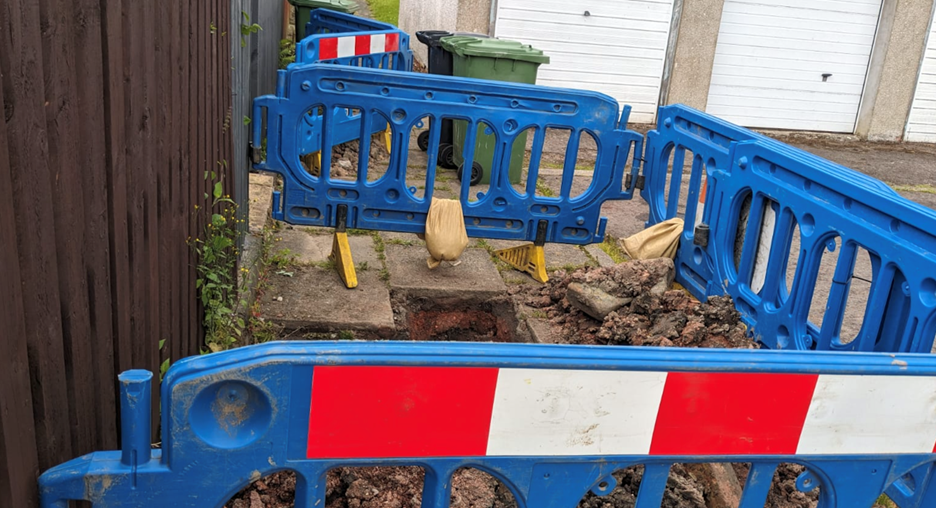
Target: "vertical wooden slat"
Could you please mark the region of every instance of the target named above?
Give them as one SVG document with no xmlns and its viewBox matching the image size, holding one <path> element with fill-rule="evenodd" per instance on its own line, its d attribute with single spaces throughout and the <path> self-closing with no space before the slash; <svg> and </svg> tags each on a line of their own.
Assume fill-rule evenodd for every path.
<svg viewBox="0 0 936 508">
<path fill-rule="evenodd" d="M 235 199 L 238 195 L 235 188 L 237 181 L 234 177 L 234 156 L 243 156 L 243 154 L 233 154 L 233 129 L 238 128 L 244 128 L 242 119 L 233 117 L 233 109 L 231 83 L 232 79 L 231 68 L 231 39 L 237 40 L 240 32 L 239 27 L 231 24 L 232 17 L 230 12 L 232 0 L 219 0 L 219 17 L 223 23 L 228 37 L 220 41 L 218 45 L 218 69 L 220 73 L 221 85 L 218 95 L 222 102 L 222 109 L 225 113 L 226 128 L 221 131 L 221 159 L 225 161 L 225 168 L 228 194 Z M 246 198 L 238 203 L 244 206 Z M 243 232 L 247 228 L 242 228 Z"/>
<path fill-rule="evenodd" d="M 8 0 L 3 7 L 7 11 L 2 29 L 6 45 L 0 53 L 0 71 L 4 76 L 5 98 L 9 159 L 12 169 L 13 201 L 20 271 L 23 283 L 22 300 L 26 318 L 25 340 L 28 346 L 34 415 L 40 465 L 56 463 L 71 457 L 72 451 L 69 428 L 62 423 L 68 421 L 68 403 L 66 386 L 58 270 L 55 250 L 48 247 L 56 244 L 55 218 L 51 206 L 53 198 L 46 132 L 44 90 L 39 5 L 30 0 Z"/>
<path fill-rule="evenodd" d="M 132 315 L 128 209 L 125 127 L 127 108 L 124 84 L 125 79 L 123 34 L 124 12 L 122 0 L 101 0 L 104 74 L 104 97 L 107 189 L 110 253 L 111 292 L 113 300 L 113 318 L 115 371 L 119 373 L 132 367 Z M 113 394 L 118 390 L 114 384 Z"/>
<path fill-rule="evenodd" d="M 73 169 L 76 155 L 81 151 L 79 130 L 74 127 L 83 123 L 87 128 L 102 127 L 85 124 L 89 121 L 77 115 L 78 100 L 75 82 L 77 72 L 71 30 L 74 21 L 69 2 L 58 0 L 40 0 L 39 5 L 42 30 L 43 70 L 45 85 L 45 112 L 48 140 L 50 180 L 53 198 L 51 202 L 55 224 L 55 244 L 60 247 L 51 251 L 57 256 L 66 384 L 66 402 L 69 412 L 72 447 L 74 454 L 83 454 L 93 450 L 95 425 L 94 404 L 94 375 L 92 369 L 90 322 L 87 281 L 84 258 L 85 250 L 77 247 L 85 244 L 85 209 L 83 201 L 83 173 Z"/>
<path fill-rule="evenodd" d="M 190 167 L 190 174 L 193 192 L 192 200 L 193 210 L 193 237 L 204 239 L 204 224 L 201 218 L 204 214 L 206 203 L 203 197 L 205 188 L 203 174 L 206 168 L 205 142 L 203 122 L 206 117 L 206 101 L 202 91 L 205 87 L 204 77 L 207 64 L 205 57 L 205 40 L 210 27 L 205 15 L 207 7 L 205 2 L 193 2 L 192 37 L 193 45 L 190 52 L 192 59 L 191 103 L 195 114 L 192 118 L 191 136 L 195 142 Z M 201 323 L 191 323 L 193 336 L 201 337 Z M 194 294 L 192 301 L 198 316 L 202 315 L 201 306 Z M 192 280 L 197 280 L 194 256 L 191 270 Z M 199 209 L 196 214 L 194 209 L 196 204 Z M 192 347 L 200 347 L 197 343 Z"/>
<path fill-rule="evenodd" d="M 78 101 L 76 108 L 77 115 L 88 128 L 77 129 L 79 137 L 79 151 L 75 154 L 77 167 L 81 169 L 85 230 L 83 249 L 85 257 L 84 275 L 89 307 L 89 330 L 93 384 L 93 395 L 88 405 L 92 407 L 96 422 L 94 449 L 108 449 L 116 447 L 117 432 L 114 389 L 116 376 L 114 370 L 112 298 L 110 275 L 110 240 L 108 220 L 107 177 L 107 154 L 105 133 L 104 82 L 102 50 L 102 12 L 99 0 L 75 0 L 72 12 L 78 22 L 71 24 L 72 39 L 75 50 L 75 84 Z"/>
<path fill-rule="evenodd" d="M 17 245 L 17 239 L 13 203 L 12 167 L 7 148 L 6 122 L 0 122 L 0 245 L 7 246 L 0 249 L 0 291 L 5 297 L 5 304 L 0 306 L 0 351 L 3 351 L 4 368 L 0 370 L 0 506 L 34 507 L 37 493 L 35 478 L 39 468 L 34 427 L 32 394 L 30 388 L 30 371 L 27 350 L 25 316 L 22 291 L 23 286 L 16 249 L 10 247 Z M 4 105 L 5 117 L 8 110 L 4 90 L 8 84 L 6 79 L 0 82 L 0 104 Z M 2 9 L 0 9 L 0 27 L 8 26 Z M 0 54 L 0 72 L 7 68 L 5 58 Z"/>
<path fill-rule="evenodd" d="M 124 19 L 122 26 L 125 51 L 123 55 L 124 88 L 126 109 L 126 120 L 124 124 L 125 140 L 125 164 L 120 170 L 126 171 L 127 179 L 129 242 L 131 319 L 131 333 L 134 338 L 145 338 L 150 331 L 146 303 L 149 279 L 146 267 L 147 256 L 144 239 L 146 222 L 144 215 L 146 207 L 145 176 L 143 153 L 143 137 L 148 119 L 145 112 L 145 79 L 143 75 L 144 37 L 142 26 L 145 22 L 142 2 L 123 1 Z M 132 367 L 143 367 L 146 363 L 144 356 L 145 350 L 138 339 L 131 342 L 131 353 Z"/>
<path fill-rule="evenodd" d="M 143 210 L 143 222 L 144 226 L 143 245 L 145 256 L 145 265 L 143 269 L 147 279 L 144 308 L 147 316 L 146 336 L 138 342 L 142 355 L 142 362 L 139 367 L 158 373 L 158 342 L 161 337 L 160 295 L 159 290 L 160 267 L 159 262 L 158 188 L 157 173 L 166 170 L 163 154 L 158 152 L 158 140 L 166 133 L 154 131 L 158 121 L 159 81 L 164 77 L 157 74 L 159 59 L 163 58 L 156 41 L 156 2 L 135 2 L 143 12 L 141 22 L 143 38 L 142 52 L 136 65 L 142 64 L 143 74 L 144 126 L 141 139 L 143 170 L 142 188 L 144 197 Z M 159 398 L 151 397 L 153 429 L 158 428 Z"/>
<path fill-rule="evenodd" d="M 190 97 L 191 57 L 190 53 L 191 17 L 191 3 L 183 0 L 178 0 L 174 5 L 174 9 L 180 12 L 178 38 L 180 42 L 179 61 L 177 69 L 179 76 L 180 116 L 177 130 L 185 134 L 180 140 L 182 170 L 180 172 L 179 224 L 189 243 L 196 236 L 190 225 L 190 217 L 193 212 L 192 191 L 191 148 L 193 144 L 190 129 L 191 124 Z M 190 246 L 183 246 L 179 255 L 180 265 L 180 286 L 185 289 L 175 296 L 180 302 L 182 309 L 182 334 L 179 338 L 180 359 L 182 354 L 194 354 L 192 344 L 194 336 L 192 329 L 197 320 L 197 311 L 195 303 L 195 288 L 189 284 L 194 284 L 192 254 Z"/>
</svg>

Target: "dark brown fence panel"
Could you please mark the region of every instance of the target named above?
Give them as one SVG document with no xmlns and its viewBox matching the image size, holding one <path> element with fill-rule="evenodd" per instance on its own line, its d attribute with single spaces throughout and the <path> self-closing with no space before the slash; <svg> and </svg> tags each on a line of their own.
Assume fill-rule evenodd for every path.
<svg viewBox="0 0 936 508">
<path fill-rule="evenodd" d="M 0 94 L 4 115 L 0 128 L 0 494 L 0 506 L 36 507 L 36 474 L 50 466 L 88 452 L 117 447 L 118 420 L 116 374 L 133 367 L 158 371 L 161 360 L 198 354 L 202 343 L 201 314 L 194 291 L 197 274 L 189 240 L 203 234 L 212 182 L 205 179 L 205 171 L 215 171 L 226 183 L 226 193 L 234 195 L 232 168 L 232 118 L 231 85 L 231 39 L 239 36 L 239 27 L 232 26 L 229 0 L 142 2 L 130 0 L 5 0 L 0 11 Z"/>
<path fill-rule="evenodd" d="M 16 250 L 8 247 L 17 244 L 14 217 L 12 175 L 7 144 L 6 121 L 0 124 L 0 248 L 0 294 L 5 295 L 4 304 L 0 306 L 0 351 L 3 351 L 4 368 L 0 375 L 0 506 L 28 506 L 36 494 L 35 477 L 38 471 L 38 461 L 33 416 L 26 338 L 25 318 L 19 262 Z M 7 87 L 5 79 L 0 85 L 0 101 L 3 105 L 4 117 L 8 119 L 12 114 L 12 102 L 7 100 L 4 94 Z M 0 22 L 5 22 L 2 11 L 0 9 Z"/>
</svg>

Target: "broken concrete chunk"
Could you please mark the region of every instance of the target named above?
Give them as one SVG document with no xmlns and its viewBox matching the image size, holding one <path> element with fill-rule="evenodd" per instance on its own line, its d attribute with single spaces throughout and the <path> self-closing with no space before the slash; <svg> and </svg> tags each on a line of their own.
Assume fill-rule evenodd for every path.
<svg viewBox="0 0 936 508">
<path fill-rule="evenodd" d="M 609 294 L 595 286 L 578 283 L 569 284 L 566 296 L 571 305 L 599 321 L 603 321 L 610 313 L 630 303 L 632 298 L 620 298 Z"/>
<path fill-rule="evenodd" d="M 668 258 L 657 258 L 645 260 L 635 260 L 574 275 L 576 282 L 581 282 L 595 286 L 607 293 L 620 298 L 634 297 L 641 294 L 650 293 L 656 296 L 660 296 L 672 285 L 675 275 L 675 267 L 673 261 Z"/>
</svg>

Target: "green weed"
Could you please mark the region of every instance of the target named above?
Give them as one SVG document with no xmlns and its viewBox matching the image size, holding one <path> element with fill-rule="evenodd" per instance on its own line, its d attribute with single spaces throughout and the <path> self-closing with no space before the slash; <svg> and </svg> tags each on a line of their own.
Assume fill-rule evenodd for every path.
<svg viewBox="0 0 936 508">
<path fill-rule="evenodd" d="M 932 194 L 936 194 L 936 186 L 929 184 L 901 185 L 891 184 L 887 184 L 892 188 L 897 191 L 906 192 L 916 192 Z"/>
<path fill-rule="evenodd" d="M 394 25 L 398 25 L 399 11 L 399 0 L 367 0 L 373 19 Z"/>
<path fill-rule="evenodd" d="M 620 247 L 617 240 L 610 235 L 605 235 L 605 241 L 596 245 L 607 254 L 616 264 L 628 261 L 629 259 Z"/>
<path fill-rule="evenodd" d="M 196 289 L 204 310 L 205 343 L 210 351 L 220 351 L 235 346 L 247 325 L 237 311 L 240 306 L 237 268 L 238 254 L 237 244 L 240 234 L 236 224 L 245 220 L 237 218 L 237 205 L 229 196 L 224 194 L 223 175 L 219 178 L 215 171 L 205 171 L 205 179 L 214 183 L 211 193 L 204 197 L 212 203 L 208 209 L 212 212 L 202 234 L 190 243 L 197 256 L 196 270 L 198 275 Z M 226 162 L 221 160 L 220 165 L 225 166 Z M 248 271 L 247 267 L 240 270 Z"/>
</svg>

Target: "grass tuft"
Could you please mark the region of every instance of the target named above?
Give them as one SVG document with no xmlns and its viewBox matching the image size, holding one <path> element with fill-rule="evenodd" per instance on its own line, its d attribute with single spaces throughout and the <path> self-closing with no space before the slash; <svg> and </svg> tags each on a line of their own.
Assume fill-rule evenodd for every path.
<svg viewBox="0 0 936 508">
<path fill-rule="evenodd" d="M 618 239 L 606 234 L 604 242 L 597 244 L 598 247 L 611 257 L 612 260 L 617 264 L 628 261 L 630 259 L 623 252 L 618 244 Z"/>
<path fill-rule="evenodd" d="M 367 0 L 373 18 L 379 21 L 396 25 L 398 24 L 399 12 L 399 0 Z"/>
<path fill-rule="evenodd" d="M 896 191 L 907 192 L 916 192 L 932 194 L 936 194 L 936 186 L 929 184 L 901 185 L 893 184 L 888 183 L 888 185 Z"/>
</svg>

